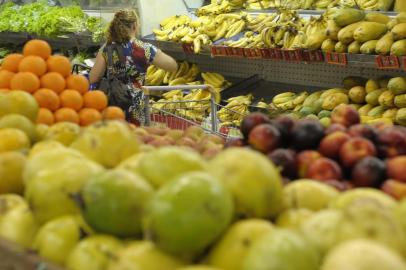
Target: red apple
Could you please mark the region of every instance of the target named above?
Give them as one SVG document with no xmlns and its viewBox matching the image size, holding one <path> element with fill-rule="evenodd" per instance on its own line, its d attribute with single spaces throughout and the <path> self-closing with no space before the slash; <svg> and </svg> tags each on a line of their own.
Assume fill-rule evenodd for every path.
<svg viewBox="0 0 406 270">
<path fill-rule="evenodd" d="M 398 156 L 387 160 L 387 172 L 388 178 L 393 179 L 395 179 L 406 183 L 406 156 Z"/>
<path fill-rule="evenodd" d="M 403 200 L 401 199 L 406 198 L 406 183 L 391 179 L 389 179 L 384 182 L 381 188 L 382 190 L 383 191 L 394 198 L 398 200 Z"/>
<path fill-rule="evenodd" d="M 347 130 L 347 128 L 341 124 L 335 123 L 333 124 L 332 124 L 328 127 L 325 129 L 325 135 L 328 135 L 334 132 L 339 131 L 346 132 Z"/>
<path fill-rule="evenodd" d="M 278 167 L 280 168 L 282 176 L 292 179 L 296 178 L 297 169 L 296 162 L 296 154 L 293 150 L 280 148 L 275 150 L 271 152 L 268 156 L 273 163 Z"/>
<path fill-rule="evenodd" d="M 269 117 L 262 113 L 256 112 L 250 114 L 245 117 L 244 118 L 241 124 L 241 131 L 245 139 L 248 140 L 249 136 L 250 133 L 253 128 L 261 124 L 268 123 L 270 122 Z"/>
<path fill-rule="evenodd" d="M 385 162 L 375 157 L 365 157 L 357 163 L 354 167 L 352 171 L 352 181 L 356 187 L 379 187 L 386 178 L 386 166 Z"/>
<path fill-rule="evenodd" d="M 320 143 L 319 148 L 319 152 L 324 156 L 330 158 L 335 159 L 339 157 L 339 152 L 341 147 L 350 137 L 347 133 L 340 131 L 336 131 L 324 137 Z"/>
<path fill-rule="evenodd" d="M 376 156 L 377 152 L 375 147 L 373 143 L 367 139 L 359 137 L 354 137 L 356 138 L 351 138 L 344 143 L 340 149 L 339 153 L 341 162 L 345 167 L 349 168 L 353 167 L 356 163 L 365 157 L 370 156 Z"/>
<path fill-rule="evenodd" d="M 322 157 L 322 156 L 319 152 L 312 150 L 307 150 L 299 153 L 296 157 L 296 162 L 298 170 L 297 169 L 298 175 L 301 179 L 302 178 L 306 177 L 307 172 L 311 164 Z"/>
<path fill-rule="evenodd" d="M 361 124 L 351 126 L 348 130 L 348 134 L 352 136 L 353 137 L 362 137 L 371 140 L 372 142 L 376 142 L 378 134 L 378 131 L 373 127 L 369 125 Z"/>
<path fill-rule="evenodd" d="M 341 124 L 346 127 L 349 127 L 353 125 L 361 123 L 360 122 L 360 118 L 359 114 L 357 110 L 351 106 L 345 104 L 341 104 L 334 109 L 331 116 L 331 120 L 333 124 L 336 123 Z"/>
<path fill-rule="evenodd" d="M 384 130 L 380 132 L 378 136 L 378 140 L 377 144 L 380 155 L 389 158 L 397 156 L 406 154 L 406 132 L 402 128 L 398 127 L 389 127 Z"/>
<path fill-rule="evenodd" d="M 269 124 L 260 124 L 253 128 L 250 133 L 248 143 L 255 149 L 264 153 L 268 153 L 275 149 L 279 146 L 280 138 L 280 133 L 277 128 Z"/>
<path fill-rule="evenodd" d="M 340 167 L 337 162 L 328 158 L 320 158 L 313 162 L 310 166 L 306 174 L 306 178 L 318 180 L 322 181 L 331 180 L 341 180 L 343 176 L 342 171 Z"/>
</svg>

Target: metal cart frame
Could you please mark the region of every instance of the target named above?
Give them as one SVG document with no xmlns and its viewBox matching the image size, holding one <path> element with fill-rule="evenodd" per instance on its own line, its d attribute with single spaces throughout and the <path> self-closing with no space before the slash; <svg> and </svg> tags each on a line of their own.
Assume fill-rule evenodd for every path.
<svg viewBox="0 0 406 270">
<path fill-rule="evenodd" d="M 154 122 L 152 118 L 154 111 L 164 115 L 163 120 L 167 122 L 168 125 L 169 118 L 175 119 L 180 122 L 185 124 L 185 127 L 194 125 L 200 127 L 207 132 L 221 136 L 226 138 L 231 136 L 223 129 L 219 128 L 219 121 L 217 115 L 218 107 L 224 107 L 216 103 L 215 95 L 215 91 L 213 87 L 209 85 L 176 85 L 172 86 L 144 86 L 143 89 L 144 93 L 145 115 L 146 117 L 145 126 L 151 126 Z M 175 110 L 171 111 L 171 110 L 152 108 L 151 103 L 151 92 L 168 92 L 173 90 L 205 90 L 210 92 L 210 98 L 207 100 L 198 101 L 194 100 L 170 101 L 167 102 L 168 105 L 177 105 L 179 106 L 178 110 L 183 106 L 188 103 L 196 104 L 200 102 L 205 102 L 209 104 L 210 116 L 210 128 L 205 127 L 201 125 L 202 120 L 200 122 L 188 119 L 182 115 L 175 112 Z M 232 114 L 237 114 L 239 113 L 228 109 Z"/>
</svg>

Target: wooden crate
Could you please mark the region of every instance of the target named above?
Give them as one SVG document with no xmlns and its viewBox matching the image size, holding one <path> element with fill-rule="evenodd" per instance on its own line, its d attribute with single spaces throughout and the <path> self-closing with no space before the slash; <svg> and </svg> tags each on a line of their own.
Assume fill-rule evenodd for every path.
<svg viewBox="0 0 406 270">
<path fill-rule="evenodd" d="M 64 270 L 61 268 L 53 265 L 44 261 L 34 254 L 30 252 L 24 250 L 18 246 L 4 239 L 0 239 L 0 270 Z"/>
</svg>

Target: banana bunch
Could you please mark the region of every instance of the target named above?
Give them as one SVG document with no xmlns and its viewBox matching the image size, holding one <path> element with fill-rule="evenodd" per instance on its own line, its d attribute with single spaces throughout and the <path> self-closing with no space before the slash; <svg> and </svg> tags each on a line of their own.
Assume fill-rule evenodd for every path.
<svg viewBox="0 0 406 270">
<path fill-rule="evenodd" d="M 293 11 L 281 10 L 273 21 L 273 25 L 263 28 L 260 34 L 265 47 L 274 48 L 293 49 L 297 47 L 300 42 L 298 42 L 302 39 L 302 35 L 297 36 L 304 25 L 304 21 L 299 17 L 297 13 Z"/>
<path fill-rule="evenodd" d="M 274 26 L 276 25 L 279 18 L 277 13 L 272 13 L 274 14 L 259 14 L 258 16 L 254 17 L 251 15 L 247 15 L 247 29 L 254 32 L 259 33 L 265 28 Z"/>
<path fill-rule="evenodd" d="M 247 0 L 244 5 L 245 8 L 249 10 L 257 10 L 274 8 L 276 7 L 275 0 Z"/>
<path fill-rule="evenodd" d="M 155 35 L 157 40 L 164 41 L 180 41 L 184 36 L 192 34 L 195 32 L 195 29 L 189 25 L 192 21 L 190 17 L 185 15 L 176 15 L 165 19 L 160 23 L 160 29 L 154 29 L 153 32 Z"/>
<path fill-rule="evenodd" d="M 201 75 L 204 81 L 204 83 L 212 86 L 216 89 L 222 89 L 225 87 L 229 86 L 230 84 L 224 77 L 224 76 L 218 73 L 212 73 L 208 72 L 204 73 L 202 71 Z"/>
<path fill-rule="evenodd" d="M 334 7 L 338 5 L 340 1 L 341 0 L 314 0 L 313 5 L 314 8 L 317 9 L 326 9 Z"/>
<path fill-rule="evenodd" d="M 221 126 L 239 126 L 242 120 L 245 115 L 249 114 L 249 110 L 248 106 L 252 104 L 253 97 L 251 93 L 247 95 L 234 97 L 227 100 L 227 105 L 221 108 L 217 113 L 218 118 L 221 122 Z"/>
<path fill-rule="evenodd" d="M 251 31 L 246 31 L 248 32 L 245 32 L 243 37 L 235 41 L 233 40 L 229 40 L 222 43 L 223 44 L 230 47 L 245 48 L 263 48 L 264 44 L 260 35 L 255 33 Z"/>
<path fill-rule="evenodd" d="M 277 108 L 286 111 L 295 110 L 295 111 L 300 109 L 303 103 L 309 95 L 309 93 L 305 91 L 298 94 L 297 94 L 293 92 L 286 92 L 276 95 L 272 100 L 272 105 Z"/>
<path fill-rule="evenodd" d="M 317 18 L 312 17 L 305 25 L 302 29 L 302 30 L 306 35 L 306 40 L 302 48 L 310 49 L 314 50 L 316 49 L 320 49 L 323 42 L 328 38 L 326 33 L 327 27 L 327 21 L 326 17 L 322 15 L 323 16 L 321 16 Z"/>
<path fill-rule="evenodd" d="M 147 69 L 146 78 L 146 85 L 161 85 L 165 84 L 170 85 L 179 85 L 189 83 L 195 81 L 196 77 L 199 75 L 200 71 L 196 64 L 190 64 L 186 62 L 179 63 L 177 71 L 173 72 L 168 72 L 158 68 L 152 65 Z"/>
<path fill-rule="evenodd" d="M 210 4 L 202 7 L 196 10 L 196 14 L 197 16 L 210 15 L 217 15 L 225 13 L 228 13 L 236 9 L 242 8 L 244 3 L 245 3 L 245 0 L 212 0 Z"/>
</svg>

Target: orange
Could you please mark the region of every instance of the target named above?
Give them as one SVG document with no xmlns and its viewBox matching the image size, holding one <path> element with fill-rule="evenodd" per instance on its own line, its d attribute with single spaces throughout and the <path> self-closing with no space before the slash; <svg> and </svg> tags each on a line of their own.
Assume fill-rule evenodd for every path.
<svg viewBox="0 0 406 270">
<path fill-rule="evenodd" d="M 89 83 L 87 79 L 84 76 L 80 75 L 70 75 L 66 80 L 66 84 L 68 89 L 73 89 L 78 91 L 82 94 L 84 94 L 88 91 L 89 87 Z"/>
<path fill-rule="evenodd" d="M 106 95 L 102 91 L 98 90 L 94 90 L 96 91 L 92 91 L 88 92 L 83 96 L 84 100 L 84 106 L 87 108 L 93 108 L 100 111 L 106 108 L 108 104 L 108 100 Z"/>
<path fill-rule="evenodd" d="M 52 90 L 59 94 L 60 93 L 65 89 L 66 82 L 63 76 L 56 72 L 48 72 L 42 76 L 40 80 L 42 89 L 43 88 L 47 88 Z"/>
<path fill-rule="evenodd" d="M 41 124 L 50 125 L 54 124 L 55 120 L 53 113 L 49 109 L 45 108 L 40 108 L 38 114 L 36 122 L 37 124 Z"/>
<path fill-rule="evenodd" d="M 78 113 L 74 110 L 70 108 L 61 108 L 54 113 L 55 121 L 58 122 L 70 122 L 78 124 L 79 122 L 79 118 Z"/>
<path fill-rule="evenodd" d="M 38 56 L 46 60 L 51 56 L 52 52 L 52 50 L 50 46 L 46 41 L 41 40 L 37 40 L 33 39 L 35 40 L 31 40 L 26 43 L 23 49 L 23 55 L 26 56 L 33 55 Z"/>
<path fill-rule="evenodd" d="M 1 70 L 0 73 L 0 88 L 10 88 L 10 82 L 13 77 L 15 74 L 16 73 L 6 70 Z"/>
<path fill-rule="evenodd" d="M 120 108 L 115 106 L 110 106 L 105 109 L 104 110 L 102 114 L 104 120 L 123 120 L 125 119 L 125 115 L 124 111 Z"/>
<path fill-rule="evenodd" d="M 79 92 L 75 90 L 73 90 L 67 89 L 69 90 L 64 90 L 60 95 L 61 106 L 66 108 L 70 108 L 74 110 L 79 111 L 83 106 L 83 98 Z"/>
<path fill-rule="evenodd" d="M 0 95 L 2 93 L 6 93 L 10 92 L 10 89 L 6 89 L 2 88 L 4 89 L 0 89 Z"/>
<path fill-rule="evenodd" d="M 102 120 L 102 116 L 100 112 L 97 110 L 93 108 L 83 108 L 79 113 L 79 117 L 80 125 L 82 126 L 86 126 L 96 122 Z"/>
<path fill-rule="evenodd" d="M 67 57 L 58 55 L 53 55 L 55 56 L 51 56 L 47 59 L 47 63 L 48 71 L 61 73 L 60 74 L 64 77 L 68 77 L 71 73 L 72 67 L 70 61 Z"/>
<path fill-rule="evenodd" d="M 21 54 L 8 54 L 4 59 L 2 63 L 2 69 L 4 69 L 15 73 L 18 72 L 18 67 L 20 63 L 20 61 L 25 57 Z"/>
<path fill-rule="evenodd" d="M 40 81 L 36 75 L 30 72 L 20 72 L 16 74 L 15 74 L 12 79 L 10 83 L 10 86 L 12 90 L 22 90 L 27 92 L 32 93 L 38 89 L 40 88 Z"/>
<path fill-rule="evenodd" d="M 43 88 L 38 90 L 33 94 L 33 95 L 37 101 L 38 105 L 42 108 L 46 108 L 52 111 L 59 109 L 60 105 L 60 100 L 58 95 L 53 91 L 49 89 Z"/>
<path fill-rule="evenodd" d="M 46 73 L 47 68 L 46 63 L 42 58 L 38 56 L 33 55 L 31 56 L 27 56 L 22 59 L 19 65 L 19 71 L 22 72 L 31 72 L 37 75 L 38 76 L 40 76 Z"/>
</svg>

